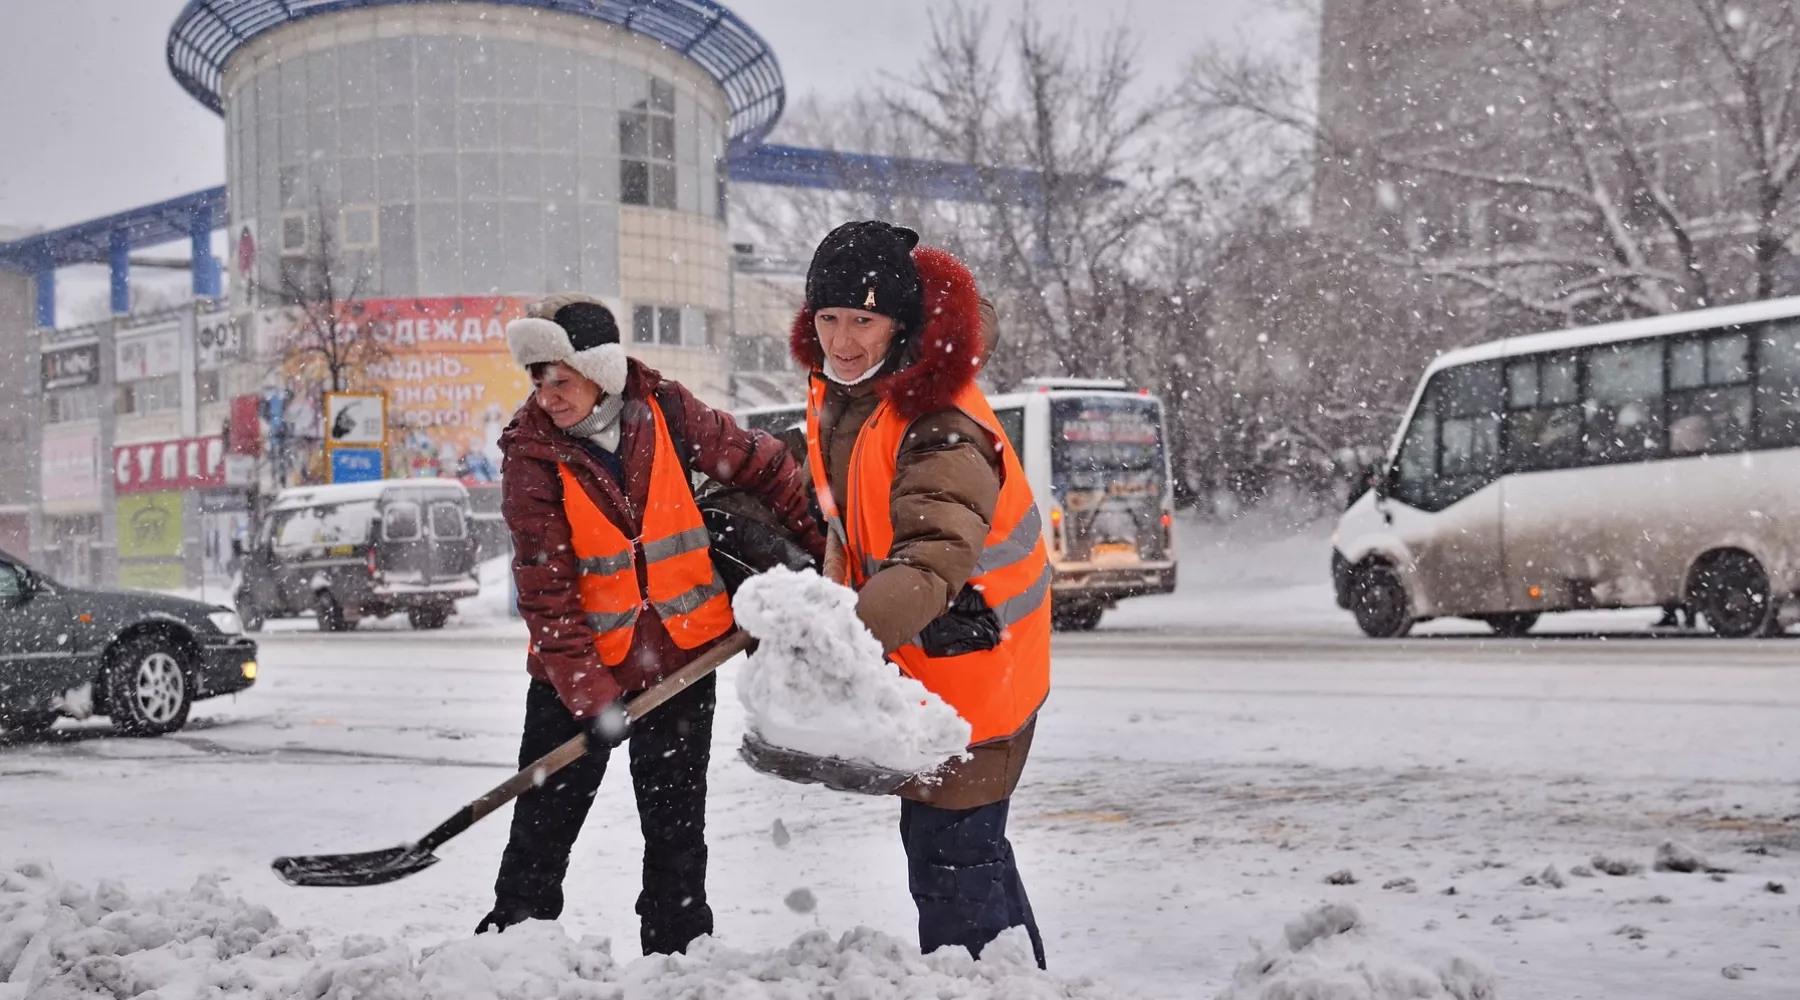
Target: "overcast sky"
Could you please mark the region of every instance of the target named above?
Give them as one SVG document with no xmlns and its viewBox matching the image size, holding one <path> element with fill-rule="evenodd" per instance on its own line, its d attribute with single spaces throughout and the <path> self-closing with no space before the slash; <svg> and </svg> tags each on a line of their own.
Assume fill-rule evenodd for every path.
<svg viewBox="0 0 1800 1000">
<path fill-rule="evenodd" d="M 0 119 L 0 225 L 60 226 L 223 183 L 223 141 L 221 121 L 178 88 L 165 64 L 166 33 L 187 0 L 0 0 Z M 917 65 L 928 33 L 927 4 L 884 0 L 725 0 L 770 42 L 781 62 L 791 99 L 808 93 L 834 95 L 903 78 Z M 1272 0 L 1037 0 L 1037 7 L 1051 22 L 1080 32 L 1099 31 L 1122 16 L 1139 29 L 1146 81 L 1159 85 L 1173 81 L 1185 56 L 1209 40 L 1264 42 L 1287 32 L 1289 19 L 1273 10 Z M 1013 16 L 1022 0 L 988 0 L 998 20 Z"/>
</svg>

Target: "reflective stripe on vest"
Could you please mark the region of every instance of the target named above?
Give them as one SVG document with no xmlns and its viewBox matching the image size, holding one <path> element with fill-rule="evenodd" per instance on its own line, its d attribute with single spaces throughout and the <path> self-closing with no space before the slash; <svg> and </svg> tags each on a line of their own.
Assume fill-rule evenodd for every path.
<svg viewBox="0 0 1800 1000">
<path fill-rule="evenodd" d="M 646 604 L 653 609 L 678 647 L 689 651 L 729 632 L 734 623 L 723 585 L 713 571 L 707 530 L 680 462 L 659 405 L 652 399 L 647 403 L 653 416 L 655 442 L 641 536 L 635 544 L 601 511 L 566 463 L 559 466 L 564 489 L 564 504 L 577 560 L 579 593 L 602 663 L 610 667 L 622 663 L 631 648 L 639 613 Z M 639 551 L 644 585 L 640 586 Z"/>
<path fill-rule="evenodd" d="M 982 392 L 971 384 L 956 396 L 955 405 L 989 432 L 1001 451 L 1003 473 L 1000 494 L 984 546 L 970 580 L 1004 626 L 998 647 L 953 657 L 930 657 L 914 641 L 891 654 L 902 670 L 941 696 L 971 724 L 974 744 L 1011 736 L 1032 717 L 1049 693 L 1051 573 L 1039 515 L 1021 463 Z M 810 385 L 807 418 L 809 461 L 821 508 L 844 547 L 846 583 L 858 589 L 884 565 L 893 545 L 891 495 L 901 443 L 910 424 L 884 401 L 858 432 L 844 485 L 848 495 L 841 510 L 830 488 L 818 433 L 826 384 L 815 374 Z"/>
</svg>

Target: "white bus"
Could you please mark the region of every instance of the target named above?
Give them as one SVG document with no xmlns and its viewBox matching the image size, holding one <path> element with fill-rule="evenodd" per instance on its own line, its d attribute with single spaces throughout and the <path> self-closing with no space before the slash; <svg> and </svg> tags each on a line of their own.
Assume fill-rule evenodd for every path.
<svg viewBox="0 0 1800 1000">
<path fill-rule="evenodd" d="M 1606 608 L 1685 608 L 1699 613 L 1718 636 L 1755 636 L 1780 629 L 1782 606 L 1800 590 L 1800 297 L 1503 340 L 1449 353 L 1429 366 L 1385 464 L 1373 471 L 1370 490 L 1352 502 L 1335 531 L 1332 567 L 1338 602 L 1370 637 L 1401 637 L 1417 622 L 1451 615 L 1482 620 L 1502 635 L 1524 635 L 1544 612 Z"/>
<path fill-rule="evenodd" d="M 1162 402 L 1146 391 L 1131 391 L 1115 380 L 1035 379 L 1026 381 L 1022 391 L 989 398 L 1023 465 L 1045 523 L 1045 534 L 1053 569 L 1053 620 L 1059 630 L 1091 630 L 1105 612 L 1127 597 L 1174 591 L 1177 570 L 1173 542 L 1173 494 Z M 804 404 L 757 407 L 737 414 L 746 425 L 773 433 L 804 436 Z"/>
</svg>

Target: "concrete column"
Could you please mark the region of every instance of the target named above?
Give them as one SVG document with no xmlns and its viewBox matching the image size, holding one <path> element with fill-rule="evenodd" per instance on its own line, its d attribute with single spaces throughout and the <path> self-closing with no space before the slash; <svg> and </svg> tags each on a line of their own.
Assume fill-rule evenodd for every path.
<svg viewBox="0 0 1800 1000">
<path fill-rule="evenodd" d="M 100 544 L 92 563 L 96 581 L 104 586 L 116 585 L 118 577 L 118 541 L 115 478 L 112 466 L 113 449 L 116 439 L 117 411 L 116 331 L 117 320 L 99 324 L 99 339 L 98 343 L 100 378 L 96 391 L 98 395 L 100 516 Z"/>
<path fill-rule="evenodd" d="M 190 216 L 192 290 L 195 298 L 205 300 L 219 297 L 221 290 L 220 262 L 211 254 L 211 235 L 215 224 L 209 207 L 202 205 L 194 208 Z"/>
</svg>

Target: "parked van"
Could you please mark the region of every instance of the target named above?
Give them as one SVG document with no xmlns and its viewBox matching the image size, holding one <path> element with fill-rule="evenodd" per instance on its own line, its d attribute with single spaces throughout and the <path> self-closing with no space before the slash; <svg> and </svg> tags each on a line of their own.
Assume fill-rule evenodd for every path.
<svg viewBox="0 0 1800 1000">
<path fill-rule="evenodd" d="M 440 629 L 454 612 L 456 600 L 475 596 L 479 590 L 479 569 L 468 493 L 463 485 L 451 479 L 404 479 L 290 489 L 279 493 L 255 531 L 236 598 L 236 609 L 247 630 L 257 631 L 267 619 L 314 614 L 322 631 L 346 631 L 364 616 L 383 617 L 404 611 L 415 629 Z"/>
</svg>

